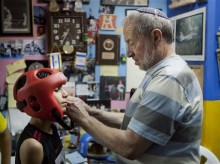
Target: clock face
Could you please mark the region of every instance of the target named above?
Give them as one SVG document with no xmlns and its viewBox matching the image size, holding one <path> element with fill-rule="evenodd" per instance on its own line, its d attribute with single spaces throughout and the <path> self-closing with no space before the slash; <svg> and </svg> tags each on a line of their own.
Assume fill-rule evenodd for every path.
<svg viewBox="0 0 220 164">
<path fill-rule="evenodd" d="M 55 17 L 53 20 L 53 29 L 52 34 L 53 32 L 52 38 L 52 42 L 58 45 L 65 46 L 63 45 L 68 45 L 79 46 L 83 45 L 82 30 L 82 23 L 80 17 Z"/>
<path fill-rule="evenodd" d="M 65 12 L 61 12 L 57 13 L 49 13 L 51 14 L 49 20 L 48 40 L 49 45 L 48 46 L 48 51 L 52 53 L 54 49 L 57 48 L 61 51 L 63 50 L 64 46 L 74 47 L 74 51 L 81 51 L 85 52 L 87 51 L 85 43 L 83 39 L 84 31 L 84 25 L 86 17 L 85 13 Z M 62 52 L 65 53 L 65 51 Z"/>
</svg>

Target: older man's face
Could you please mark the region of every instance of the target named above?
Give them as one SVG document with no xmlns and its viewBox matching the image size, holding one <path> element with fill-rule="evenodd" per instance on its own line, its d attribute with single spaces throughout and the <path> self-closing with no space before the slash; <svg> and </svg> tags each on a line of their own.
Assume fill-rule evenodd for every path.
<svg viewBox="0 0 220 164">
<path fill-rule="evenodd" d="M 140 38 L 134 38 L 132 34 L 132 29 L 133 31 L 132 24 L 127 21 L 126 20 L 123 29 L 124 39 L 127 45 L 127 57 L 132 57 L 132 58 L 135 62 L 135 64 L 139 66 L 139 68 L 143 70 L 147 70 L 151 65 L 153 63 L 155 54 L 154 53 L 152 44 L 150 44 L 149 40 L 144 39 L 147 38 L 144 36 Z"/>
</svg>

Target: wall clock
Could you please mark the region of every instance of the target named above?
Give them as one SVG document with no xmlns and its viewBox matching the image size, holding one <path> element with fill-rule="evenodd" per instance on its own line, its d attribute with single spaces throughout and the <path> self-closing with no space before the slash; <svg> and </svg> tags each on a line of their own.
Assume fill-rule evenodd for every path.
<svg viewBox="0 0 220 164">
<path fill-rule="evenodd" d="M 82 12 L 79 13 L 71 11 L 62 11 L 58 12 L 50 12 L 48 15 L 47 29 L 48 41 L 48 53 L 57 52 L 57 50 L 63 54 L 75 54 L 75 52 L 87 52 L 87 47 L 86 43 L 83 38 L 84 34 L 84 31 L 86 23 L 86 13 Z"/>
</svg>

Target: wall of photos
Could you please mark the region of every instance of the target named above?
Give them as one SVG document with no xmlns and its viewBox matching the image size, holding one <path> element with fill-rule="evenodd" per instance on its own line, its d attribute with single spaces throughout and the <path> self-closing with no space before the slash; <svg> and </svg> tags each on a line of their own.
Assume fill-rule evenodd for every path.
<svg viewBox="0 0 220 164">
<path fill-rule="evenodd" d="M 106 99 L 110 99 L 111 104 L 110 105 L 112 109 L 125 109 L 127 101 L 129 98 L 129 94 L 126 90 L 126 71 L 127 63 L 121 59 L 125 56 L 126 48 L 123 38 L 122 31 L 122 21 L 128 11 L 131 11 L 142 6 L 131 3 L 129 5 L 121 4 L 116 4 L 116 6 L 106 5 L 101 5 L 105 3 L 110 3 L 110 1 L 91 0 L 83 4 L 83 10 L 87 13 L 87 17 L 91 24 L 97 24 L 99 20 L 103 20 L 103 13 L 108 14 L 114 14 L 113 18 L 115 22 L 112 26 L 100 26 L 96 34 L 109 36 L 114 35 L 119 36 L 118 58 L 115 65 L 107 65 L 94 62 L 98 52 L 96 51 L 97 47 L 94 37 L 88 33 L 88 43 L 86 57 L 87 64 L 86 66 L 88 71 L 82 71 L 78 68 L 75 72 L 73 69 L 69 69 L 69 62 L 63 59 L 63 68 L 62 70 L 69 80 L 67 88 L 71 86 L 71 82 L 76 81 L 75 86 L 78 90 L 74 94 L 84 97 L 83 93 L 88 92 L 87 99 L 96 101 L 100 97 L 97 97 L 97 92 L 99 92 L 98 96 L 100 96 Z M 46 17 L 48 10 L 48 0 L 33 0 L 32 3 L 32 31 L 28 30 L 23 35 L 19 30 L 12 34 L 0 37 L 0 43 L 8 43 L 9 47 L 22 44 L 22 50 L 14 49 L 17 53 L 12 54 L 11 56 L 10 51 L 0 55 L 0 65 L 1 73 L 0 80 L 1 94 L 3 94 L 5 90 L 5 78 L 8 76 L 6 66 L 17 60 L 24 59 L 28 67 L 33 63 L 37 61 L 47 67 L 49 57 L 45 55 L 49 52 L 47 45 L 48 38 L 47 37 L 47 22 Z M 161 0 L 147 1 L 142 4 L 146 3 L 150 6 L 162 9 L 166 12 L 167 7 L 166 4 L 166 0 Z M 107 84 L 108 90 L 106 93 L 102 92 L 102 93 L 98 91 L 104 88 Z M 92 91 L 93 88 L 100 88 L 96 92 Z M 58 1 L 62 9 L 63 6 L 62 1 Z M 116 88 L 121 86 L 122 93 Z M 94 26 L 90 27 L 94 29 Z M 94 92 L 92 96 L 92 92 Z"/>
</svg>

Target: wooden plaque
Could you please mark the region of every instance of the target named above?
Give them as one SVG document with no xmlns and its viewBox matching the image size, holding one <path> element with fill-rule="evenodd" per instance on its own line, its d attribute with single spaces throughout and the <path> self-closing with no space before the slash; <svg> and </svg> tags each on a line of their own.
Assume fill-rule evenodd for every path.
<svg viewBox="0 0 220 164">
<path fill-rule="evenodd" d="M 98 34 L 96 40 L 96 64 L 103 65 L 119 65 L 120 47 L 120 35 L 112 35 Z"/>
</svg>

